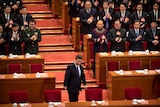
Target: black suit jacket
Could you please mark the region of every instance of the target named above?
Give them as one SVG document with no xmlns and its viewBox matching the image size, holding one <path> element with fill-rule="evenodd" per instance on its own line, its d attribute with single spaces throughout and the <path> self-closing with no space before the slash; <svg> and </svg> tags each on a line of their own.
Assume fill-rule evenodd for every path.
<svg viewBox="0 0 160 107">
<path fill-rule="evenodd" d="M 6 22 L 7 24 L 7 19 L 5 18 L 5 14 L 3 13 L 1 14 L 0 15 L 0 24 L 2 24 L 5 32 L 7 32 L 11 31 L 11 28 L 5 27 Z M 13 14 L 10 14 L 10 21 L 11 19 L 14 23 L 15 19 L 15 18 Z"/>
<path fill-rule="evenodd" d="M 20 27 L 24 25 L 23 17 L 22 14 L 19 14 L 18 16 L 17 14 L 16 21 L 20 26 Z M 28 22 L 29 24 L 29 22 L 32 18 L 32 16 L 28 14 L 27 13 L 26 20 Z"/>
<path fill-rule="evenodd" d="M 149 21 L 152 22 L 152 21 L 156 21 L 156 20 L 155 16 L 154 15 L 154 11 L 153 10 L 148 13 L 149 17 Z M 160 11 L 158 11 L 158 20 L 160 17 Z M 160 21 L 157 21 L 158 23 L 158 25 L 160 25 Z"/>
<path fill-rule="evenodd" d="M 109 40 L 111 43 L 111 51 L 115 50 L 113 51 L 119 51 L 124 52 L 125 50 L 125 42 L 127 38 L 126 37 L 126 30 L 123 28 L 119 29 L 121 30 L 115 30 L 117 29 L 114 28 L 110 29 L 108 34 L 109 38 Z M 115 41 L 115 38 L 118 37 L 122 38 L 122 41 L 118 43 L 118 42 Z M 117 31 L 120 31 L 121 33 L 121 35 L 119 36 L 116 35 Z"/>
<path fill-rule="evenodd" d="M 7 43 L 7 33 L 3 32 L 1 36 L 0 37 L 1 40 L 2 38 L 6 41 L 1 44 L 0 45 L 0 55 L 5 55 L 6 54 L 6 50 L 5 46 Z"/>
<path fill-rule="evenodd" d="M 157 45 L 153 45 L 152 41 L 155 40 L 154 35 L 153 37 L 152 29 L 150 28 L 146 30 L 146 35 L 147 45 L 147 49 L 151 51 L 159 51 L 160 49 L 159 44 L 160 46 L 160 43 Z M 158 42 L 159 41 L 160 42 L 160 29 L 156 29 L 156 35 L 159 36 Z"/>
<path fill-rule="evenodd" d="M 125 17 L 123 18 L 129 18 L 129 21 L 126 23 L 125 24 L 123 20 L 121 23 L 122 23 L 121 27 L 127 29 L 128 30 L 129 29 L 129 25 L 131 22 L 131 12 L 127 11 L 125 13 Z M 115 16 L 115 20 L 118 19 L 120 19 L 122 16 L 120 11 L 116 12 Z"/>
<path fill-rule="evenodd" d="M 129 49 L 135 51 L 143 51 L 143 47 L 142 42 L 144 39 L 144 30 L 142 29 L 139 30 L 139 35 L 143 36 L 142 37 L 142 39 L 138 41 L 135 41 L 135 40 L 137 37 L 134 29 L 130 29 L 129 31 L 128 38 L 129 43 L 130 41 L 130 45 Z"/>
<path fill-rule="evenodd" d="M 64 86 L 67 86 L 67 89 L 73 92 L 77 92 L 82 89 L 81 88 L 80 85 L 81 87 L 81 81 L 83 81 L 83 84 L 86 85 L 86 81 L 83 68 L 84 67 L 80 66 L 81 72 L 81 77 L 79 77 L 79 73 L 76 69 L 76 67 L 74 63 L 70 64 L 69 64 L 66 70 L 64 82 Z"/>
<path fill-rule="evenodd" d="M 110 14 L 112 18 L 108 20 L 109 25 L 109 29 L 113 28 L 112 27 L 113 22 L 114 18 L 114 10 L 110 8 L 109 11 Z M 104 22 L 104 26 L 106 23 L 106 18 L 105 21 L 103 17 L 105 16 L 105 12 L 103 8 L 102 10 L 99 11 L 99 16 L 101 21 L 102 19 Z"/>
<path fill-rule="evenodd" d="M 11 40 L 12 36 L 12 32 L 9 32 L 8 34 L 8 38 L 9 50 L 8 48 L 9 53 L 16 54 L 17 55 L 21 55 L 22 54 L 22 50 L 21 45 L 23 43 L 23 39 L 22 34 L 21 32 L 18 32 L 18 34 L 20 38 L 19 40 Z"/>
<path fill-rule="evenodd" d="M 96 25 L 95 25 L 97 18 L 96 20 L 97 16 L 97 12 L 96 9 L 92 8 L 91 9 L 90 13 L 89 14 L 87 13 L 85 8 L 84 8 L 80 10 L 79 15 L 80 15 L 81 29 L 80 30 L 81 34 L 86 34 L 91 33 L 93 29 L 94 29 Z M 90 18 L 92 15 L 94 17 L 94 21 L 93 19 L 92 23 L 88 24 L 87 22 L 88 18 Z"/>
</svg>

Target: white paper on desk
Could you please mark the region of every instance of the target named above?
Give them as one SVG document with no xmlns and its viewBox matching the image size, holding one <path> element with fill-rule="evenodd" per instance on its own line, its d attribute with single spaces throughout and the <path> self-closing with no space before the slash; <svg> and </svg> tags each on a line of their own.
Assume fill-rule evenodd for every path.
<svg viewBox="0 0 160 107">
<path fill-rule="evenodd" d="M 52 102 L 53 105 L 57 106 L 58 105 L 62 103 L 60 102 Z"/>
<path fill-rule="evenodd" d="M 107 56 L 109 54 L 106 52 L 100 52 L 99 54 L 102 56 Z"/>
<path fill-rule="evenodd" d="M 137 73 L 144 73 L 144 70 L 136 70 Z"/>
<path fill-rule="evenodd" d="M 143 51 L 133 51 L 133 54 L 145 54 L 147 52 Z"/>
<path fill-rule="evenodd" d="M 0 58 L 6 56 L 4 55 L 0 55 Z"/>
<path fill-rule="evenodd" d="M 86 35 L 90 38 L 92 38 L 92 34 L 88 34 Z"/>
<path fill-rule="evenodd" d="M 159 73 L 160 73 L 160 69 L 156 69 L 155 71 Z"/>
<path fill-rule="evenodd" d="M 159 54 L 159 51 L 150 51 L 151 54 Z"/>
<path fill-rule="evenodd" d="M 48 77 L 48 74 L 46 73 L 41 73 L 37 72 L 36 75 L 37 78 L 42 77 Z"/>
<path fill-rule="evenodd" d="M 27 103 L 19 103 L 19 104 L 21 107 L 26 106 L 29 104 Z"/>
<path fill-rule="evenodd" d="M 101 104 L 105 102 L 106 101 L 95 101 L 99 104 Z"/>
</svg>

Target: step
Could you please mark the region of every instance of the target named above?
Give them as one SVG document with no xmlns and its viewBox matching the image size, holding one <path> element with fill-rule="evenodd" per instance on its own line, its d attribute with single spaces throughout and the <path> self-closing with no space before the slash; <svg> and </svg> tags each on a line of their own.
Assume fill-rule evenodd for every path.
<svg viewBox="0 0 160 107">
<path fill-rule="evenodd" d="M 44 52 L 42 53 L 47 52 L 63 52 L 70 51 L 74 51 L 74 49 L 72 48 L 45 48 L 47 49 L 43 48 L 40 48 L 39 51 L 40 53 Z"/>
<path fill-rule="evenodd" d="M 32 17 L 35 19 L 53 19 L 54 18 L 52 14 L 32 14 Z"/>
<path fill-rule="evenodd" d="M 71 43 L 66 43 L 64 44 L 39 44 L 39 47 L 64 47 L 73 46 L 73 44 Z"/>
<path fill-rule="evenodd" d="M 34 4 L 41 3 L 45 3 L 45 0 L 22 0 L 22 3 L 25 4 L 33 3 Z"/>
<path fill-rule="evenodd" d="M 57 34 L 55 35 L 62 34 L 63 34 L 63 31 L 61 30 L 41 30 L 41 34 L 44 35 L 54 35 Z"/>
<path fill-rule="evenodd" d="M 37 26 L 38 29 L 45 30 L 62 30 L 62 26 L 57 26 L 47 27 L 43 26 L 45 27 L 41 27 Z"/>
<path fill-rule="evenodd" d="M 67 65 L 73 62 L 74 61 L 64 61 L 62 62 L 46 62 L 43 64 L 48 65 Z"/>
<path fill-rule="evenodd" d="M 46 11 L 28 11 L 28 13 L 32 15 L 33 14 L 52 14 L 52 11 L 50 10 Z"/>
</svg>

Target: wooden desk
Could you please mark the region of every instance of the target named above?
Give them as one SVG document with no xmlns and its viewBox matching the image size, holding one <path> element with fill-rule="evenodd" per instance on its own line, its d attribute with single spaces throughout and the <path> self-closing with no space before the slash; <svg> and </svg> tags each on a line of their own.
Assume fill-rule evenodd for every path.
<svg viewBox="0 0 160 107">
<path fill-rule="evenodd" d="M 68 8 L 68 2 L 62 2 L 62 19 L 61 17 L 62 21 L 62 28 L 64 32 L 64 34 L 68 34 L 68 30 L 70 22 L 70 18 L 68 14 L 68 10 L 69 6 Z"/>
<path fill-rule="evenodd" d="M 7 56 L 5 56 L 0 58 L 0 66 L 1 64 L 0 70 L 0 74 L 8 73 L 7 70 L 7 64 L 22 64 L 22 72 L 25 73 L 29 73 L 29 64 L 36 64 L 36 63 L 40 64 L 44 64 L 44 58 L 43 58 L 39 55 L 34 56 L 36 57 L 27 58 L 26 59 L 24 55 L 20 55 L 16 58 L 10 58 Z"/>
<path fill-rule="evenodd" d="M 107 103 L 108 101 L 108 105 L 104 106 L 99 104 L 96 105 L 96 107 L 136 107 L 134 106 L 138 107 L 136 106 L 141 107 L 159 107 L 160 105 L 160 100 L 154 99 L 149 99 L 151 100 L 147 100 L 148 104 L 141 104 L 133 105 L 131 100 L 122 100 L 106 101 Z M 63 105 L 59 107 L 91 107 L 91 102 L 69 102 L 67 103 L 63 103 Z M 31 106 L 34 107 L 48 107 L 48 103 L 31 103 Z M 12 107 L 12 105 L 10 104 L 0 104 L 0 107 Z M 59 106 L 55 106 L 53 107 L 57 107 Z M 19 105 L 18 107 L 20 107 Z"/>
<path fill-rule="evenodd" d="M 88 34 L 84 34 L 83 37 L 83 57 L 84 63 L 88 65 L 90 58 L 90 44 L 92 41 L 92 37 L 91 36 L 93 35 L 90 34 L 86 35 Z"/>
<path fill-rule="evenodd" d="M 36 78 L 35 76 L 37 75 L 34 73 L 30 74 L 24 74 L 25 76 L 25 78 L 13 78 L 13 75 L 11 74 L 6 74 L 0 75 L 0 101 L 1 105 L 3 103 L 8 103 L 10 102 L 9 95 L 9 91 L 23 90 L 27 90 L 28 92 L 28 98 L 29 102 L 41 102 L 45 101 L 43 99 L 43 90 L 50 89 L 54 89 L 55 87 L 55 77 L 53 73 L 47 73 L 48 75 L 48 77 L 42 77 Z"/>
<path fill-rule="evenodd" d="M 53 13 L 54 17 L 54 18 L 58 18 L 59 15 L 60 17 L 60 10 L 61 4 L 59 0 L 51 0 L 51 9 Z"/>
<path fill-rule="evenodd" d="M 153 54 L 145 55 L 141 54 L 135 55 L 128 55 L 128 52 L 123 53 L 125 54 L 114 56 L 112 56 L 111 53 L 103 53 L 105 54 L 97 53 L 96 56 L 96 80 L 98 85 L 103 88 L 106 88 L 106 76 L 108 71 L 106 71 L 106 61 L 120 61 L 120 69 L 127 70 L 128 70 L 127 67 L 128 69 L 127 65 L 128 67 L 127 61 L 130 60 L 141 60 L 142 62 L 142 69 L 149 69 L 149 60 L 155 60 L 160 59 L 160 54 Z"/>
<path fill-rule="evenodd" d="M 124 89 L 128 87 L 141 87 L 142 89 L 142 98 L 147 99 L 154 99 L 158 98 L 156 96 L 156 88 L 157 88 L 156 84 L 158 84 L 156 80 L 159 78 L 160 78 L 160 73 L 158 73 L 154 70 L 150 70 L 148 74 L 140 73 L 135 72 L 137 71 L 124 71 L 125 73 L 124 75 L 120 75 L 118 74 L 113 71 L 109 71 L 108 76 L 108 80 L 107 78 L 108 84 L 108 88 L 109 86 L 108 90 L 109 95 L 108 96 L 109 100 L 121 100 L 125 99 Z"/>
<path fill-rule="evenodd" d="M 77 52 L 79 48 L 80 38 L 80 24 L 79 19 L 80 21 L 79 17 L 75 18 L 72 18 L 72 31 L 73 43 L 73 47 Z"/>
</svg>

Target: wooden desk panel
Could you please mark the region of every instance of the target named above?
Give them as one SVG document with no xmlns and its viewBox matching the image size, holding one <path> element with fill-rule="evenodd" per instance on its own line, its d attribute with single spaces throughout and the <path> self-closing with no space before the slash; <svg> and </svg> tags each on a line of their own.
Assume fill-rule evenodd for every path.
<svg viewBox="0 0 160 107">
<path fill-rule="evenodd" d="M 59 18 L 57 17 L 61 15 L 59 14 L 61 14 L 59 10 L 60 10 L 61 4 L 59 0 L 51 0 L 51 7 L 53 14 L 55 18 Z"/>
<path fill-rule="evenodd" d="M 90 58 L 90 44 L 92 41 L 91 35 L 84 34 L 83 37 L 83 57 L 84 63 L 88 65 Z"/>
<path fill-rule="evenodd" d="M 132 74 L 130 74 L 120 75 L 116 73 L 113 71 L 109 71 L 108 76 L 107 83 L 108 81 L 108 88 L 109 86 L 108 90 L 109 96 L 108 94 L 109 100 L 121 100 L 125 99 L 124 89 L 128 87 L 141 87 L 142 89 L 142 98 L 147 99 L 154 99 L 158 98 L 156 96 L 156 86 L 157 88 L 156 84 L 158 84 L 158 81 L 156 81 L 160 76 L 160 74 L 153 70 L 151 70 L 150 69 L 149 74 L 138 73 L 135 71 L 125 71 L 127 74 L 127 72 Z"/>
<path fill-rule="evenodd" d="M 79 17 L 75 18 L 72 18 L 72 33 L 73 43 L 73 47 L 77 52 L 79 48 L 80 38 L 80 26 Z"/>
<path fill-rule="evenodd" d="M 68 14 L 68 10 L 69 6 L 68 8 L 68 2 L 62 2 L 62 19 L 61 17 L 62 21 L 62 29 L 63 27 L 64 34 L 68 34 L 68 29 L 70 22 L 70 18 Z"/>
<path fill-rule="evenodd" d="M 160 54 L 156 54 L 144 55 L 128 55 L 128 54 L 126 51 L 123 55 L 113 56 L 112 57 L 111 53 L 105 54 L 102 55 L 101 53 L 97 53 L 96 56 L 96 77 L 97 83 L 98 83 L 100 87 L 105 88 L 106 88 L 106 76 L 108 71 L 106 71 L 106 61 L 120 61 L 120 69 L 127 70 L 128 70 L 127 63 L 128 60 L 141 60 L 142 62 L 142 68 L 147 69 L 149 69 L 149 60 L 155 60 L 160 59 Z"/>
<path fill-rule="evenodd" d="M 47 73 L 48 75 L 48 77 L 42 77 L 38 78 L 34 77 L 37 75 L 34 73 L 30 74 L 24 74 L 25 76 L 25 78 L 13 78 L 13 75 L 11 74 L 6 74 L 0 75 L 0 87 L 1 85 L 0 92 L 0 101 L 1 105 L 3 103 L 8 103 L 10 102 L 9 95 L 9 91 L 23 90 L 27 90 L 28 92 L 29 103 L 30 102 L 43 102 L 43 90 L 48 89 L 54 89 L 55 87 L 55 77 L 53 73 Z"/>
<path fill-rule="evenodd" d="M 6 73 L 4 74 L 8 73 L 7 70 L 7 64 L 22 64 L 22 72 L 25 73 L 29 73 L 29 64 L 36 64 L 36 63 L 40 64 L 44 64 L 44 57 L 43 59 L 40 55 L 36 55 L 36 57 L 30 58 L 25 58 L 25 56 L 24 55 L 20 55 L 16 58 L 9 58 L 6 56 L 5 56 L 1 58 L 0 59 L 0 66 L 1 64 L 0 70 L 0 74 L 2 74 Z"/>
<path fill-rule="evenodd" d="M 106 101 L 106 103 L 107 101 L 109 105 L 105 106 L 103 106 L 99 104 L 96 105 L 96 107 L 136 107 L 134 106 L 139 107 L 159 107 L 160 105 L 160 100 L 155 99 L 146 100 L 148 101 L 148 104 L 141 104 L 133 105 L 131 100 L 128 100 L 124 101 L 126 100 L 122 100 Z M 59 107 L 91 107 L 91 102 L 70 102 L 66 103 L 68 102 L 64 103 L 63 102 L 62 106 Z M 34 107 L 48 107 L 48 103 L 31 103 L 31 106 Z M 12 107 L 12 105 L 10 104 L 0 104 L 0 107 Z M 59 106 L 55 106 L 53 107 L 57 107 Z M 19 104 L 18 107 L 20 107 Z"/>
</svg>

